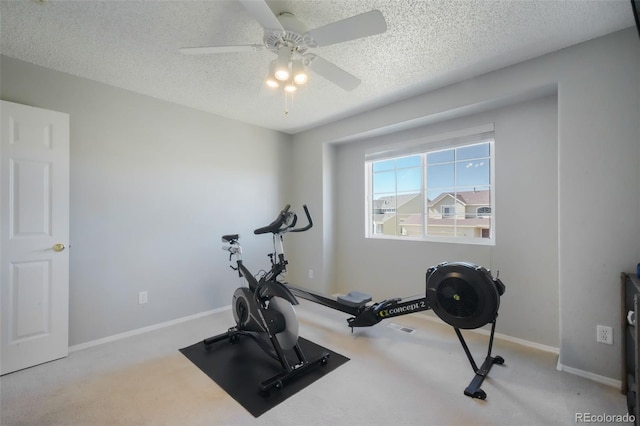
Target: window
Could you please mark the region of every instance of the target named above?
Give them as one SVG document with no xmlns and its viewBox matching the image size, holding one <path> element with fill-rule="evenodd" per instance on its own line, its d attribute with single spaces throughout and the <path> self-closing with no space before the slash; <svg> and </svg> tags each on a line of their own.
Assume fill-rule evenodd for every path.
<svg viewBox="0 0 640 426">
<path fill-rule="evenodd" d="M 493 176 L 493 130 L 490 131 L 413 146 L 396 148 L 366 155 L 365 165 L 367 186 L 366 237 L 410 239 L 487 244 L 494 244 L 494 217 L 492 213 L 494 205 Z"/>
<path fill-rule="evenodd" d="M 443 218 L 452 217 L 455 215 L 455 206 L 451 205 L 452 206 L 441 206 L 441 213 Z"/>
<path fill-rule="evenodd" d="M 477 210 L 477 217 L 490 217 L 491 215 L 491 207 L 479 207 Z"/>
</svg>

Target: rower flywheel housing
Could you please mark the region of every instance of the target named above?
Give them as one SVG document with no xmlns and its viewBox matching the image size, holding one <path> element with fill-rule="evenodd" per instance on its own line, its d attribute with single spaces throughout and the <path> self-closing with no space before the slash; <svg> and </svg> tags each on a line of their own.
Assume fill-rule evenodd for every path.
<svg viewBox="0 0 640 426">
<path fill-rule="evenodd" d="M 429 303 L 435 313 L 446 323 L 456 328 L 463 329 L 476 329 L 494 321 L 497 316 L 500 300 L 499 288 L 488 270 L 482 267 L 463 262 L 455 262 L 451 263 L 443 263 L 428 270 L 426 276 L 426 292 Z"/>
</svg>

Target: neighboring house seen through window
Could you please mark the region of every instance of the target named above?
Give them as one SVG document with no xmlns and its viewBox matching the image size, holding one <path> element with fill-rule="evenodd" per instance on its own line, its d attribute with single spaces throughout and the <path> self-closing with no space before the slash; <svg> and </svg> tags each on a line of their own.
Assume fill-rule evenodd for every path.
<svg viewBox="0 0 640 426">
<path fill-rule="evenodd" d="M 493 153 L 493 130 L 489 131 L 411 147 L 402 147 L 368 155 L 366 161 L 367 195 L 367 237 L 400 238 L 422 239 L 431 241 L 466 242 L 485 244 L 494 244 L 494 228 Z"/>
</svg>

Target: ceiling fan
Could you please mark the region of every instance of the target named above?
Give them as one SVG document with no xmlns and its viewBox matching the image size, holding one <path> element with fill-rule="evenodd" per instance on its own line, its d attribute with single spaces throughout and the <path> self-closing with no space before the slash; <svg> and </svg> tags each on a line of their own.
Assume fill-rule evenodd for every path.
<svg viewBox="0 0 640 426">
<path fill-rule="evenodd" d="M 308 79 L 307 68 L 345 90 L 350 91 L 354 89 L 361 83 L 360 79 L 334 64 L 311 52 L 313 48 L 321 47 L 382 33 L 388 29 L 381 11 L 375 10 L 357 15 L 310 30 L 291 13 L 286 12 L 275 15 L 264 0 L 239 0 L 245 8 L 264 28 L 263 44 L 231 45 L 179 48 L 180 53 L 191 55 L 202 55 L 235 52 L 248 52 L 270 50 L 279 56 L 271 62 L 264 84 L 273 89 L 281 87 L 287 92 L 292 93 L 300 86 L 306 83 Z"/>
</svg>

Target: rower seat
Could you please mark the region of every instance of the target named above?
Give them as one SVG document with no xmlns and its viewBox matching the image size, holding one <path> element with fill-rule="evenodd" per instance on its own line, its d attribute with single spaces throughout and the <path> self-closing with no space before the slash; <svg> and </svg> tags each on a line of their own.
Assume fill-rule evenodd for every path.
<svg viewBox="0 0 640 426">
<path fill-rule="evenodd" d="M 351 291 L 346 295 L 341 295 L 336 298 L 338 302 L 350 307 L 360 307 L 364 305 L 372 300 L 371 296 L 365 293 L 357 291 Z"/>
</svg>

